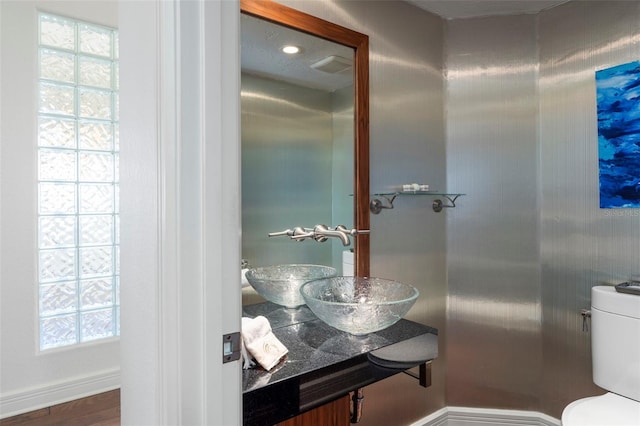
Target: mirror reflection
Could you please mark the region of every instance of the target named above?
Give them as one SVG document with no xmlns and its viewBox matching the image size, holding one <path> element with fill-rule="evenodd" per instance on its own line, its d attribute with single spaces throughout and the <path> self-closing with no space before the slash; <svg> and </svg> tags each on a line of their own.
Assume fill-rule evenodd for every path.
<svg viewBox="0 0 640 426">
<path fill-rule="evenodd" d="M 355 247 L 355 237 L 348 247 L 338 238 L 329 238 L 324 242 L 317 242 L 312 239 L 296 242 L 285 236 L 271 237 L 267 234 L 299 227 L 311 227 L 322 224 L 332 227 L 339 225 L 354 229 L 354 49 L 242 13 L 241 18 L 241 52 L 242 74 L 241 82 L 242 146 L 242 258 L 252 267 L 285 264 L 312 264 L 333 266 L 340 275 L 353 273 L 351 250 Z M 297 46 L 300 52 L 286 55 L 281 49 L 286 46 Z"/>
</svg>

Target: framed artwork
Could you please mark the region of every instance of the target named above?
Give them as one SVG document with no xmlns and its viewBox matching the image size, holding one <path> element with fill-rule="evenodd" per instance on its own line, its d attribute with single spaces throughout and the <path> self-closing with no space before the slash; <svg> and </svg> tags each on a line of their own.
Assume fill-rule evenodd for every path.
<svg viewBox="0 0 640 426">
<path fill-rule="evenodd" d="M 640 208 L 640 60 L 596 72 L 597 109 L 600 204 L 600 208 Z"/>
</svg>

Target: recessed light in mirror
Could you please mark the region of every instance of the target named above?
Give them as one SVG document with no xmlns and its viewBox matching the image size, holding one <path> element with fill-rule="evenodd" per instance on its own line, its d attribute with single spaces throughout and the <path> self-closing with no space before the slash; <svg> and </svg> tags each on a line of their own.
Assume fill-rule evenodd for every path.
<svg viewBox="0 0 640 426">
<path fill-rule="evenodd" d="M 300 53 L 302 49 L 300 47 L 293 45 L 287 45 L 282 47 L 282 51 L 287 54 L 295 54 Z"/>
</svg>

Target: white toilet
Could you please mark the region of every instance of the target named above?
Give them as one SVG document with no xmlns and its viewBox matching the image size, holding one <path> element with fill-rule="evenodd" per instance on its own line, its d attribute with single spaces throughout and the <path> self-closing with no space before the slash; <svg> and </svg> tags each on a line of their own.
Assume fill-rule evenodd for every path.
<svg viewBox="0 0 640 426">
<path fill-rule="evenodd" d="M 597 286 L 592 288 L 591 322 L 592 326 L 592 357 L 593 379 L 595 384 L 610 392 L 604 395 L 584 398 L 573 402 L 564 409 L 562 419 L 562 426 L 640 426 L 640 295 L 620 293 L 610 286 Z"/>
</svg>

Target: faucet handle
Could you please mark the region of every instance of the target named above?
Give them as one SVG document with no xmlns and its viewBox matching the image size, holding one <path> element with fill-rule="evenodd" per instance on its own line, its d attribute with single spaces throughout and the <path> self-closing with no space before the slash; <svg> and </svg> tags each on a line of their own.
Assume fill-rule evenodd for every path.
<svg viewBox="0 0 640 426">
<path fill-rule="evenodd" d="M 287 230 L 277 232 L 273 232 L 268 234 L 269 237 L 282 236 L 291 236 L 295 235 L 293 233 L 294 231 L 290 229 L 285 229 Z"/>
<path fill-rule="evenodd" d="M 314 238 L 314 233 L 312 229 L 300 227 L 295 227 L 293 231 L 293 235 L 291 235 L 291 238 L 298 241 L 302 241 L 307 238 Z"/>
<path fill-rule="evenodd" d="M 343 232 L 349 235 L 354 236 L 364 234 L 370 234 L 370 230 L 365 230 L 349 229 L 347 228 L 343 225 L 339 225 L 335 227 L 336 231 L 338 231 Z"/>
<path fill-rule="evenodd" d="M 295 228 L 277 232 L 269 233 L 268 235 L 269 237 L 282 236 L 288 236 L 292 239 L 299 241 L 301 241 L 307 238 L 314 238 L 314 232 L 312 229 L 300 227 L 295 227 Z"/>
<path fill-rule="evenodd" d="M 315 238 L 315 233 L 314 235 L 313 229 L 310 230 L 306 228 L 302 228 L 298 227 L 294 229 L 293 235 L 291 235 L 291 239 L 294 240 L 299 241 L 303 241 L 307 239 L 308 238 Z"/>
<path fill-rule="evenodd" d="M 318 224 L 313 229 L 313 238 L 318 242 L 323 242 L 327 241 L 329 235 L 331 235 L 326 232 L 330 232 L 330 230 L 326 225 Z"/>
<path fill-rule="evenodd" d="M 314 229 L 315 234 L 314 238 L 320 242 L 326 241 L 328 237 L 335 237 L 339 238 L 342 242 L 344 246 L 350 245 L 350 241 L 347 233 L 342 230 L 339 226 L 334 229 L 330 229 L 325 225 L 317 225 Z"/>
</svg>

